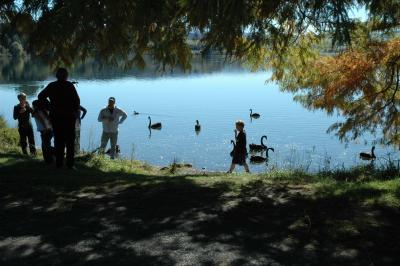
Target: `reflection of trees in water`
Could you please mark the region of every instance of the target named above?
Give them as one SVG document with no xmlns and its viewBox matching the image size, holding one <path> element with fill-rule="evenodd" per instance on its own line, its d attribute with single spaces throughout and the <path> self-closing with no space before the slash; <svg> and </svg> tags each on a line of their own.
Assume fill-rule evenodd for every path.
<svg viewBox="0 0 400 266">
<path fill-rule="evenodd" d="M 154 63 L 150 57 L 146 57 L 146 63 L 147 67 L 143 69 L 137 67 L 125 68 L 122 66 L 102 64 L 94 59 L 88 60 L 83 63 L 76 63 L 70 70 L 72 80 L 81 79 L 107 79 L 132 76 L 143 78 L 150 78 L 166 76 L 179 76 L 193 74 L 201 74 L 217 72 L 229 69 L 242 69 L 239 63 L 226 62 L 222 56 L 216 55 L 212 55 L 205 58 L 198 56 L 194 56 L 191 62 L 192 66 L 191 70 L 184 70 L 180 68 L 168 69 L 161 71 L 159 65 Z M 33 81 L 44 80 L 53 76 L 53 67 L 36 60 L 15 60 L 4 65 L 0 64 L 0 82 L 14 82 Z"/>
<path fill-rule="evenodd" d="M 20 58 L 11 61 L 6 64 L 0 64 L 0 82 L 16 82 L 38 80 L 43 80 L 47 78 L 51 74 L 50 67 L 38 61 L 34 60 L 27 60 Z"/>
<path fill-rule="evenodd" d="M 27 94 L 28 98 L 30 96 L 35 96 L 38 92 L 39 90 L 43 88 L 43 85 L 30 85 L 24 84 L 15 88 L 15 89 L 18 93 L 22 92 L 26 94 Z"/>
<path fill-rule="evenodd" d="M 150 57 L 145 57 L 146 64 L 146 68 L 142 69 L 138 67 L 124 68 L 123 66 L 107 65 L 102 64 L 95 60 L 87 60 L 85 63 L 77 64 L 72 70 L 71 76 L 80 79 L 106 79 L 131 76 L 142 78 L 149 78 L 171 76 L 179 76 L 193 74 L 201 74 L 217 72 L 227 69 L 243 69 L 239 63 L 226 62 L 222 56 L 214 55 L 203 59 L 201 56 L 194 56 L 191 62 L 191 70 L 184 70 L 181 68 L 177 67 L 173 69 L 166 69 L 165 71 L 161 71 L 160 65 L 154 63 Z"/>
</svg>

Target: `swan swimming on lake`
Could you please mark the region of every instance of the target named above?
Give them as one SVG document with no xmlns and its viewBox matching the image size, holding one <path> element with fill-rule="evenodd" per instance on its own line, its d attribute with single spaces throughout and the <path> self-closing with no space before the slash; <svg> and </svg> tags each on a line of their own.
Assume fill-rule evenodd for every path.
<svg viewBox="0 0 400 266">
<path fill-rule="evenodd" d="M 254 164 L 266 162 L 268 159 L 268 158 L 260 156 L 252 155 L 250 158 L 250 163 L 253 163 Z"/>
<path fill-rule="evenodd" d="M 232 146 L 233 144 L 233 148 L 231 152 L 230 151 L 230 156 L 233 157 L 234 155 L 234 153 L 236 145 L 234 141 L 232 139 L 231 142 Z"/>
<path fill-rule="evenodd" d="M 359 154 L 361 159 L 364 160 L 372 160 L 376 159 L 375 152 L 374 154 L 375 146 L 373 146 L 371 150 L 371 154 L 363 152 L 362 152 Z"/>
<path fill-rule="evenodd" d="M 148 116 L 149 122 L 148 128 L 154 129 L 158 129 L 158 130 L 162 128 L 162 124 L 160 122 L 152 124 L 151 122 L 151 118 L 152 117 Z"/>
<path fill-rule="evenodd" d="M 255 118 L 256 119 L 260 117 L 260 114 L 256 113 L 255 112 L 254 114 L 252 109 L 250 109 L 250 116 L 251 118 Z"/>
<path fill-rule="evenodd" d="M 195 129 L 196 133 L 197 132 L 201 130 L 201 125 L 200 125 L 198 120 L 196 120 Z"/>
<path fill-rule="evenodd" d="M 261 141 L 261 145 L 252 143 L 253 144 L 249 144 L 250 153 L 251 152 L 257 152 L 267 150 L 267 146 L 263 143 L 263 139 L 267 140 L 267 136 L 265 135 L 264 134 L 261 138 L 260 143 Z"/>
</svg>

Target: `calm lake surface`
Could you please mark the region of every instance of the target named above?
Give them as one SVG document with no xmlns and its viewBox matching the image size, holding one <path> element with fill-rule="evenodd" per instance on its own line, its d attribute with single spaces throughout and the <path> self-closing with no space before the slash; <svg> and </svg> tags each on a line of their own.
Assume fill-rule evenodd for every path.
<svg viewBox="0 0 400 266">
<path fill-rule="evenodd" d="M 341 118 L 334 116 L 330 117 L 322 112 L 311 112 L 292 100 L 292 94 L 280 92 L 277 85 L 266 82 L 270 74 L 264 72 L 250 73 L 243 70 L 223 69 L 214 73 L 167 76 L 141 77 L 125 75 L 119 77 L 104 79 L 97 76 L 71 76 L 71 80 L 78 80 L 77 89 L 80 95 L 82 105 L 88 109 L 88 114 L 82 122 L 81 145 L 83 150 L 92 150 L 99 146 L 101 131 L 101 124 L 97 122 L 98 113 L 107 103 L 108 97 L 115 96 L 117 106 L 125 110 L 129 115 L 127 120 L 120 126 L 119 141 L 123 157 L 133 158 L 157 165 L 164 166 L 170 164 L 174 159 L 192 164 L 199 169 L 226 171 L 232 161 L 229 152 L 233 149 L 229 141 L 234 138 L 234 120 L 241 119 L 245 121 L 248 143 L 259 143 L 262 135 L 268 135 L 267 145 L 275 148 L 275 153 L 271 152 L 268 164 L 249 166 L 253 172 L 261 172 L 273 168 L 301 168 L 311 171 L 316 171 L 326 168 L 350 167 L 362 163 L 358 157 L 360 151 L 369 151 L 372 138 L 367 136 L 357 141 L 346 144 L 340 142 L 334 135 L 325 133 L 328 127 Z M 4 116 L 12 127 L 17 125 L 12 118 L 12 108 L 17 102 L 16 95 L 21 91 L 28 92 L 30 103 L 37 94 L 51 79 L 41 81 L 7 82 L 0 85 L 0 114 Z M 388 155 L 398 160 L 399 154 L 391 147 L 377 146 L 376 154 L 380 158 L 378 162 L 384 163 Z M 148 129 L 148 114 L 152 117 L 152 122 L 162 122 L 162 130 L 152 130 L 151 135 Z M 249 108 L 261 114 L 261 119 L 251 120 L 249 116 Z M 201 122 L 201 132 L 196 135 L 194 128 L 196 118 Z M 36 131 L 36 144 L 40 147 L 40 138 Z M 132 115 L 135 109 L 140 115 Z"/>
</svg>

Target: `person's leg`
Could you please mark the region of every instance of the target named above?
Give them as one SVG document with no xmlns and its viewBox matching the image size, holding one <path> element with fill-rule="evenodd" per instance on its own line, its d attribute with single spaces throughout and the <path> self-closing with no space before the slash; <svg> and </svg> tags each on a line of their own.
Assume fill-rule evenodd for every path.
<svg viewBox="0 0 400 266">
<path fill-rule="evenodd" d="M 249 167 L 247 163 L 245 162 L 243 165 L 245 169 L 246 172 L 249 173 L 250 173 Z"/>
<path fill-rule="evenodd" d="M 28 130 L 27 128 L 27 136 L 29 143 L 30 154 L 36 156 L 36 150 L 34 136 L 33 128 L 31 126 Z"/>
<path fill-rule="evenodd" d="M 236 166 L 233 162 L 230 167 L 230 168 L 227 173 L 232 173 L 235 168 L 235 166 Z"/>
<path fill-rule="evenodd" d="M 107 133 L 103 131 L 102 134 L 101 139 L 101 143 L 100 147 L 99 152 L 103 154 L 105 151 L 105 149 L 107 145 L 109 138 L 109 133 Z"/>
<path fill-rule="evenodd" d="M 64 132 L 63 127 L 62 125 L 63 121 L 59 121 L 59 119 L 52 119 L 52 123 L 54 136 L 55 152 L 56 158 L 56 166 L 59 168 L 63 166 L 64 156 L 65 145 L 64 138 Z"/>
<path fill-rule="evenodd" d="M 27 155 L 28 154 L 27 149 L 27 136 L 25 130 L 21 129 L 18 129 L 19 134 L 20 138 L 20 144 L 23 154 Z"/>
<path fill-rule="evenodd" d="M 80 124 L 78 119 L 77 118 L 75 125 L 75 154 L 79 154 L 80 152 Z"/>
<path fill-rule="evenodd" d="M 51 164 L 53 161 L 52 153 L 51 148 L 51 141 L 52 133 L 49 129 L 48 131 L 45 131 L 41 132 L 42 148 L 43 156 L 44 160 L 47 164 Z"/>
<path fill-rule="evenodd" d="M 70 119 L 66 121 L 64 122 L 66 122 L 65 126 L 67 127 L 65 129 L 66 133 L 65 137 L 66 147 L 66 161 L 67 167 L 71 168 L 74 166 L 74 162 L 75 150 L 74 152 L 75 146 L 75 119 Z"/>
<path fill-rule="evenodd" d="M 110 155 L 112 160 L 113 159 L 115 158 L 116 147 L 118 138 L 118 132 L 114 133 L 111 133 L 110 136 L 111 151 Z"/>
</svg>

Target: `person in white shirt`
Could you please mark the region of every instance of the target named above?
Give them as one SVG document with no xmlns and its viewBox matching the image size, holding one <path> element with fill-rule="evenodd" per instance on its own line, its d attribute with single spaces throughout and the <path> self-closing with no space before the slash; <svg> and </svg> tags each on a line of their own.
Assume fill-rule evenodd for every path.
<svg viewBox="0 0 400 266">
<path fill-rule="evenodd" d="M 119 108 L 115 106 L 115 97 L 110 97 L 108 101 L 108 106 L 100 111 L 98 118 L 98 122 L 102 122 L 103 132 L 101 137 L 101 141 L 100 152 L 103 154 L 109 140 L 111 145 L 111 151 L 110 153 L 111 159 L 114 159 L 115 153 L 118 137 L 118 128 L 120 123 L 121 125 L 127 117 L 126 112 Z"/>
<path fill-rule="evenodd" d="M 37 127 L 37 131 L 39 131 L 41 136 L 43 157 L 46 164 L 51 164 L 53 161 L 54 149 L 51 145 L 51 141 L 53 137 L 53 131 L 49 116 L 48 109 L 49 102 L 36 100 L 32 102 L 33 110 L 32 116 L 34 117 Z"/>
</svg>

